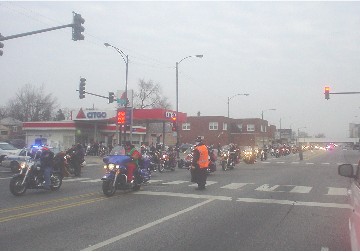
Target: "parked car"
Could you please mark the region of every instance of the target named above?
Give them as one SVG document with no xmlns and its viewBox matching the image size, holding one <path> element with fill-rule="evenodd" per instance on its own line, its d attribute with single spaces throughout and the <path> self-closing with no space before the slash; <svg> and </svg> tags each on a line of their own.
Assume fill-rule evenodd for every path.
<svg viewBox="0 0 360 252">
<path fill-rule="evenodd" d="M 12 145 L 8 143 L 4 142 L 0 142 L 0 163 L 2 162 L 5 156 L 10 155 L 18 154 L 20 151 L 20 149 L 18 149 Z"/>
<path fill-rule="evenodd" d="M 26 161 L 30 159 L 31 157 L 31 153 L 29 149 L 23 149 L 18 151 L 18 153 L 14 155 L 6 155 L 3 160 L 1 164 L 3 167 L 7 167 L 10 168 L 13 173 L 15 173 L 19 172 L 21 163 Z"/>
<path fill-rule="evenodd" d="M 353 178 L 348 192 L 350 199 L 350 204 L 352 209 L 349 220 L 349 226 L 351 246 L 352 250 L 359 251 L 360 249 L 360 204 L 360 160 L 357 167 L 355 167 L 351 164 L 343 164 L 338 166 L 338 171 L 339 175 L 346 177 Z"/>
</svg>

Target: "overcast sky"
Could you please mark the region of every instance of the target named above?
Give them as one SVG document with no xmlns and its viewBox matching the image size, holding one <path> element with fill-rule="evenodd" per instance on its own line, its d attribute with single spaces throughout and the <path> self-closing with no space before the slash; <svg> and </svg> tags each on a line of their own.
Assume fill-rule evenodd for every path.
<svg viewBox="0 0 360 252">
<path fill-rule="evenodd" d="M 227 116 L 227 98 L 239 93 L 249 93 L 251 96 L 235 96 L 230 101 L 230 118 L 260 118 L 264 110 L 264 118 L 279 129 L 281 119 L 282 128 L 300 129 L 313 136 L 322 132 L 328 137 L 349 137 L 349 123 L 360 123 L 360 94 L 346 95 L 330 95 L 330 100 L 324 100 L 324 86 L 329 85 L 332 92 L 343 92 L 360 91 L 360 2 L 253 2 L 249 1 L 213 2 L 200 1 L 140 2 L 119 1 L 103 2 L 91 1 L 69 2 L 12 2 L 0 1 L 0 34 L 8 36 L 72 23 L 72 12 L 80 13 L 85 20 L 85 41 L 72 41 L 72 29 L 68 28 L 4 41 L 3 55 L 0 59 L 0 79 L 1 93 L 0 106 L 5 105 L 21 87 L 28 83 L 35 86 L 45 84 L 45 93 L 51 92 L 57 98 L 60 107 L 75 108 L 83 107 L 114 108 L 104 99 L 88 95 L 80 101 L 77 91 L 80 77 L 87 78 L 86 91 L 107 96 L 109 91 L 125 90 L 125 62 L 113 48 L 103 46 L 106 41 L 129 55 L 129 69 L 128 88 L 136 90 L 140 78 L 160 85 L 164 94 L 176 111 L 176 62 L 190 55 L 203 54 L 203 58 L 189 57 L 179 64 L 179 111 L 195 116 L 199 110 L 203 116 Z"/>
</svg>

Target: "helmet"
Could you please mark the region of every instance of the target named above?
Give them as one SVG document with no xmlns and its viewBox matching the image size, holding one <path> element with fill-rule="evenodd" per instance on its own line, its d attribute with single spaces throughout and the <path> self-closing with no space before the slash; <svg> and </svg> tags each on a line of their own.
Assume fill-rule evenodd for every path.
<svg viewBox="0 0 360 252">
<path fill-rule="evenodd" d="M 45 146 L 40 149 L 43 151 L 48 151 L 49 149 L 49 148 Z"/>
<path fill-rule="evenodd" d="M 201 143 L 202 143 L 202 139 L 199 135 L 195 140 L 195 144 L 198 145 Z"/>
</svg>

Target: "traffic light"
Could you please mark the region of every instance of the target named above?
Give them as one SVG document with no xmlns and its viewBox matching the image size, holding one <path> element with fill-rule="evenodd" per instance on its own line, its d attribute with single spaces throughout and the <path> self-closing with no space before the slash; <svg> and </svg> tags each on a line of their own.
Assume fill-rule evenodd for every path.
<svg viewBox="0 0 360 252">
<path fill-rule="evenodd" d="M 175 131 L 173 132 L 177 131 L 177 122 L 176 117 L 172 117 L 172 131 Z"/>
<path fill-rule="evenodd" d="M 3 51 L 1 50 L 4 46 L 4 44 L 0 41 L 0 56 L 4 55 L 3 54 Z M 2 38 L 1 32 L 0 34 L 0 40 Z"/>
<path fill-rule="evenodd" d="M 109 98 L 108 96 L 109 102 L 109 103 L 113 103 L 114 101 L 115 96 L 114 92 L 109 92 Z"/>
<path fill-rule="evenodd" d="M 1 50 L 4 46 L 4 45 L 1 41 L 0 44 L 0 55 L 1 57 L 3 55 L 3 51 Z M 0 36 L 1 36 L 1 35 L 0 34 Z"/>
<path fill-rule="evenodd" d="M 80 14 L 74 13 L 73 19 L 72 34 L 72 40 L 76 41 L 79 40 L 84 40 L 84 36 L 82 33 L 85 29 L 82 25 L 85 21 L 81 16 Z"/>
<path fill-rule="evenodd" d="M 118 110 L 117 113 L 117 124 L 120 125 L 124 125 L 126 120 L 126 111 L 122 110 Z"/>
<path fill-rule="evenodd" d="M 328 101 L 329 97 L 330 87 L 326 86 L 325 89 L 325 93 L 324 91 L 325 96 L 325 100 L 326 98 Z"/>
<path fill-rule="evenodd" d="M 85 88 L 86 82 L 85 84 L 86 79 L 84 78 L 80 78 L 79 91 L 79 98 L 81 99 L 85 98 Z"/>
</svg>

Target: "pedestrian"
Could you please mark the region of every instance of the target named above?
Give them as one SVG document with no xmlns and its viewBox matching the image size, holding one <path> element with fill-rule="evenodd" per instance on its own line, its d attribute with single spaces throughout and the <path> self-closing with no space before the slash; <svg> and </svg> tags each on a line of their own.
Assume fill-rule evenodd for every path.
<svg viewBox="0 0 360 252">
<path fill-rule="evenodd" d="M 209 157 L 208 150 L 201 137 L 198 137 L 195 141 L 195 145 L 196 145 L 193 152 L 193 157 L 191 171 L 191 182 L 194 182 L 198 184 L 197 190 L 204 190 L 205 188 L 207 176 L 207 170 L 209 163 Z"/>
<path fill-rule="evenodd" d="M 43 172 L 44 176 L 44 189 L 46 190 L 50 190 L 51 181 L 50 179 L 53 168 L 54 162 L 54 153 L 47 147 L 42 147 L 40 157 L 40 166 Z"/>
<path fill-rule="evenodd" d="M 82 176 L 81 175 L 81 165 L 84 161 L 85 151 L 83 147 L 79 142 L 75 147 L 74 149 L 75 149 L 73 157 L 74 158 L 73 162 L 74 166 L 74 175 L 78 177 Z"/>
</svg>

